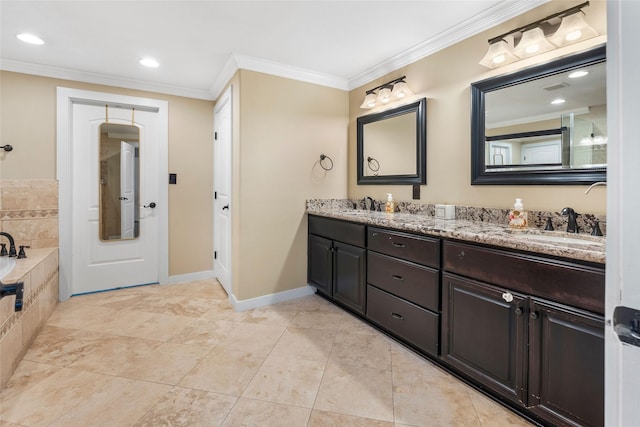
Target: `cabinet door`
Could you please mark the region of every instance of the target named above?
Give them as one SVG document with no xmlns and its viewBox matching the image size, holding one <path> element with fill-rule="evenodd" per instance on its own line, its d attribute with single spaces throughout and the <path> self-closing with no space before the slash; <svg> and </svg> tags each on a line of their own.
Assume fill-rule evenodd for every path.
<svg viewBox="0 0 640 427">
<path fill-rule="evenodd" d="M 530 338 L 529 405 L 532 411 L 555 424 L 564 425 L 604 426 L 604 319 L 599 316 L 534 299 L 530 309 Z"/>
<path fill-rule="evenodd" d="M 346 305 L 359 313 L 364 314 L 365 310 L 366 258 L 366 252 L 364 249 L 338 242 L 334 242 L 334 268 L 333 295 L 334 299 Z"/>
<path fill-rule="evenodd" d="M 316 287 L 320 293 L 321 292 L 328 296 L 332 296 L 332 285 L 333 265 L 332 258 L 333 256 L 332 241 L 325 238 L 310 234 L 308 238 L 308 283 Z"/>
<path fill-rule="evenodd" d="M 525 395 L 525 379 L 526 317 L 524 313 L 526 302 L 524 296 L 512 293 L 507 293 L 502 289 L 445 273 L 443 281 L 442 324 L 442 357 L 446 362 L 516 403 L 524 401 Z"/>
</svg>

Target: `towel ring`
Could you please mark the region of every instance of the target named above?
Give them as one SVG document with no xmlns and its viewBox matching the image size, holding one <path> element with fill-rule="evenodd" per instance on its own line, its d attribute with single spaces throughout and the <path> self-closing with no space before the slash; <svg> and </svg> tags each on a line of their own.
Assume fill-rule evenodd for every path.
<svg viewBox="0 0 640 427">
<path fill-rule="evenodd" d="M 333 169 L 333 162 L 331 158 L 330 157 L 323 154 L 321 154 L 320 157 L 320 165 L 325 171 L 329 171 Z M 326 167 L 322 162 L 326 159 L 330 162 L 330 166 L 328 167 Z"/>
<path fill-rule="evenodd" d="M 374 172 L 378 172 L 380 168 L 379 162 L 374 158 L 370 157 L 367 157 L 368 167 L 370 170 Z M 373 163 L 373 167 L 372 165 Z"/>
</svg>

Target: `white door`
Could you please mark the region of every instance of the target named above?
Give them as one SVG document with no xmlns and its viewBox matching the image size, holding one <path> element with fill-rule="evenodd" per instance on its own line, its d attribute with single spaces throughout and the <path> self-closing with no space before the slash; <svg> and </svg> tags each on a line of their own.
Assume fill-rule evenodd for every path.
<svg viewBox="0 0 640 427">
<path fill-rule="evenodd" d="M 638 186 L 640 171 L 637 164 L 640 157 L 640 145 L 637 137 L 640 133 L 638 94 L 640 90 L 640 82 L 637 77 L 637 71 L 640 67 L 640 51 L 636 43 L 640 38 L 640 1 L 607 1 L 607 16 L 609 32 L 607 44 L 607 122 L 609 143 L 607 150 L 607 258 L 605 350 L 605 425 L 626 427 L 640 425 L 640 333 L 637 322 L 640 318 L 640 265 L 637 260 L 640 249 L 640 230 L 637 225 L 640 208 L 640 193 Z"/>
<path fill-rule="evenodd" d="M 232 108 L 231 87 L 229 87 L 221 97 L 214 109 L 214 193 L 214 272 L 227 293 L 232 295 L 231 258 L 231 217 L 232 147 Z"/>
<path fill-rule="evenodd" d="M 121 141 L 120 162 L 120 187 L 121 223 L 121 239 L 134 239 L 135 211 L 134 207 L 136 202 L 135 179 L 135 148 L 134 144 L 125 141 Z"/>
<path fill-rule="evenodd" d="M 562 160 L 561 155 L 561 141 L 551 141 L 547 142 L 530 144 L 523 145 L 521 151 L 521 164 L 548 164 L 561 163 Z"/>
<path fill-rule="evenodd" d="M 159 230 L 158 214 L 155 209 L 147 208 L 140 210 L 140 232 L 138 238 L 105 240 L 100 238 L 100 177 L 99 173 L 100 155 L 100 125 L 106 122 L 106 111 L 104 106 L 99 106 L 73 103 L 71 146 L 72 156 L 71 166 L 72 186 L 71 192 L 73 225 L 71 245 L 72 249 L 71 266 L 71 295 L 136 285 L 159 282 L 158 262 Z M 158 201 L 158 138 L 157 113 L 146 111 L 135 111 L 134 123 L 140 130 L 139 148 L 140 152 L 140 200 L 147 204 Z M 108 123 L 132 125 L 132 110 L 122 108 L 108 108 Z M 134 206 L 132 202 L 125 207 L 133 217 Z M 131 190 L 131 197 L 135 202 L 135 196 Z"/>
</svg>

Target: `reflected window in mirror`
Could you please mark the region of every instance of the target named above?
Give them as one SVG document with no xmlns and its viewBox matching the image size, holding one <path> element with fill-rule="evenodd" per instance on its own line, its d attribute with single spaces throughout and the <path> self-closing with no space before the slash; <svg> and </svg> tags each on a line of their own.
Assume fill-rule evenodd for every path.
<svg viewBox="0 0 640 427">
<path fill-rule="evenodd" d="M 426 98 L 416 102 L 377 113 L 359 117 L 357 118 L 358 184 L 426 184 Z"/>
<path fill-rule="evenodd" d="M 607 137 L 606 114 L 606 67 L 605 46 L 510 74 L 493 78 L 472 84 L 472 184 L 586 184 L 606 180 L 606 155 Z"/>
<path fill-rule="evenodd" d="M 140 134 L 138 126 L 110 123 L 104 123 L 100 126 L 99 205 L 99 239 L 105 242 L 132 239 L 138 238 L 140 234 L 139 219 L 140 158 L 139 153 Z"/>
</svg>

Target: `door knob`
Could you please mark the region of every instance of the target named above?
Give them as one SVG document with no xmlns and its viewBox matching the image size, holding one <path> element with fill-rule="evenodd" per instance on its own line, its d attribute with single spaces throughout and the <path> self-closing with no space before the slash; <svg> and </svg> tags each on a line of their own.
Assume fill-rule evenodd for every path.
<svg viewBox="0 0 640 427">
<path fill-rule="evenodd" d="M 227 210 L 229 209 L 229 205 L 228 204 L 224 206 L 223 205 L 222 210 Z"/>
<path fill-rule="evenodd" d="M 128 198 L 126 197 L 119 197 L 119 200 L 122 200 L 120 201 L 124 200 L 128 200 Z"/>
<path fill-rule="evenodd" d="M 156 207 L 156 203 L 155 202 L 151 202 L 151 203 L 148 204 L 150 205 L 144 205 L 143 208 L 152 208 L 152 209 Z"/>
</svg>

